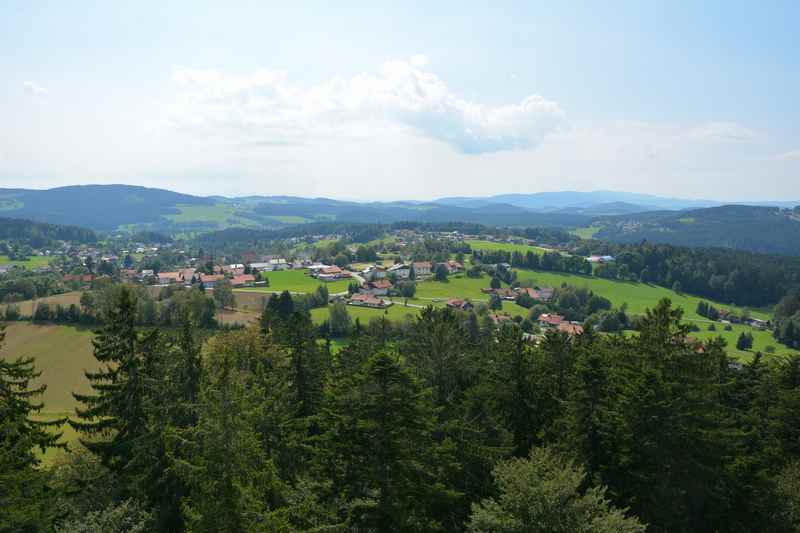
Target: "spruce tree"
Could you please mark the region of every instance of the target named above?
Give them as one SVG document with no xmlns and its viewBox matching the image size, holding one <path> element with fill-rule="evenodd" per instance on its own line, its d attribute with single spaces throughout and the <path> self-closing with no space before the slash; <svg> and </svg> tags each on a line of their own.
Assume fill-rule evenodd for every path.
<svg viewBox="0 0 800 533">
<path fill-rule="evenodd" d="M 39 421 L 31 418 L 43 409 L 43 404 L 34 400 L 45 392 L 46 385 L 31 388 L 31 382 L 42 373 L 35 371 L 33 358 L 18 358 L 14 360 L 0 358 L 0 532 L 34 532 L 48 529 L 55 514 L 53 495 L 47 487 L 45 473 L 38 469 L 40 461 L 36 454 L 37 449 L 42 453 L 50 447 L 65 447 L 59 441 L 61 433 L 53 433 L 47 429 L 62 425 L 66 420 Z M 0 348 L 3 342 L 5 333 L 0 327 Z"/>
</svg>

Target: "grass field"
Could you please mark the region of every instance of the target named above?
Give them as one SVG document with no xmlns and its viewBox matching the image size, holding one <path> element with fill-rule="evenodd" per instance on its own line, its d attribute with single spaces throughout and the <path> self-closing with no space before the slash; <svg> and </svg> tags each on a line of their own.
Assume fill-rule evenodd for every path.
<svg viewBox="0 0 800 533">
<path fill-rule="evenodd" d="M 617 307 L 627 302 L 629 314 L 642 314 L 646 308 L 651 308 L 661 299 L 665 297 L 669 298 L 675 306 L 681 306 L 684 310 L 686 319 L 702 319 L 696 312 L 697 303 L 703 298 L 678 293 L 662 287 L 640 283 L 605 279 L 591 276 L 520 269 L 516 269 L 520 280 L 533 280 L 538 286 L 559 287 L 564 283 L 568 285 L 579 287 L 586 287 L 599 295 L 609 299 Z M 769 313 L 759 310 L 751 310 L 752 316 L 765 319 L 769 318 Z M 714 306 L 739 311 L 743 311 L 739 307 L 717 303 Z"/>
<path fill-rule="evenodd" d="M 531 251 L 540 255 L 541 255 L 548 250 L 540 247 L 528 245 L 509 243 L 496 242 L 481 240 L 467 240 L 465 241 L 472 249 L 486 251 L 492 251 L 503 250 L 501 251 L 528 253 L 526 252 Z"/>
<path fill-rule="evenodd" d="M 52 258 L 49 256 L 31 256 L 27 261 L 10 260 L 7 255 L 0 255 L 0 265 L 15 265 L 19 267 L 24 267 L 27 269 L 39 268 L 48 266 Z"/>
<path fill-rule="evenodd" d="M 86 393 L 91 391 L 89 384 L 84 375 L 84 370 L 96 371 L 99 366 L 93 355 L 93 350 L 91 342 L 92 335 L 89 330 L 66 326 L 46 325 L 37 325 L 22 322 L 7 324 L 5 342 L 0 352 L 0 358 L 15 358 L 21 356 L 31 356 L 35 358 L 35 368 L 43 373 L 32 385 L 46 384 L 47 388 L 40 400 L 44 402 L 44 408 L 38 416 L 39 420 L 51 420 L 74 415 L 74 409 L 77 403 L 72 396 L 72 392 Z M 64 433 L 62 440 L 72 446 L 77 440 L 77 435 L 67 423 L 61 429 Z M 63 455 L 64 451 L 57 449 L 49 449 L 42 457 L 45 465 L 51 464 L 57 458 Z"/>
<path fill-rule="evenodd" d="M 575 229 L 569 232 L 583 239 L 592 239 L 597 232 L 602 228 L 599 226 L 590 226 L 588 227 L 583 227 Z"/>
<path fill-rule="evenodd" d="M 295 215 L 271 215 L 265 217 L 275 221 L 287 224 L 299 224 L 304 223 L 312 221 L 311 220 L 301 216 Z"/>
<path fill-rule="evenodd" d="M 77 291 L 73 291 L 57 295 L 40 298 L 36 300 L 27 300 L 11 304 L 17 306 L 21 314 L 27 316 L 31 316 L 34 311 L 34 306 L 43 303 L 47 303 L 52 306 L 59 304 L 63 306 L 68 307 L 72 304 L 80 305 L 80 300 L 81 292 Z M 0 309 L 5 309 L 6 305 L 0 305 Z"/>
<path fill-rule="evenodd" d="M 332 294 L 346 291 L 349 283 L 353 280 L 346 279 L 330 282 L 322 282 L 310 276 L 308 270 L 286 270 L 282 271 L 272 272 L 261 274 L 269 280 L 269 287 L 262 287 L 237 289 L 236 292 L 258 292 L 265 293 L 280 292 L 287 290 L 291 292 L 304 293 L 309 293 L 315 291 L 319 285 L 323 284 L 327 286 L 330 293 Z"/>
<path fill-rule="evenodd" d="M 180 213 L 165 216 L 174 223 L 200 223 L 215 224 L 220 227 L 226 227 L 231 225 L 244 226 L 257 226 L 257 222 L 236 216 L 236 210 L 233 206 L 224 204 L 216 204 L 212 205 L 176 205 Z"/>
<path fill-rule="evenodd" d="M 390 306 L 388 309 L 373 309 L 364 307 L 346 306 L 352 320 L 359 318 L 363 325 L 366 325 L 370 319 L 385 316 L 390 320 L 401 320 L 407 315 L 416 316 L 421 309 L 414 307 L 406 307 L 401 303 Z M 321 323 L 329 317 L 329 307 L 313 309 L 311 315 L 315 323 Z"/>
<path fill-rule="evenodd" d="M 428 299 L 435 298 L 439 299 L 456 298 L 469 298 L 474 301 L 489 301 L 489 296 L 481 292 L 481 288 L 488 288 L 490 284 L 490 279 L 486 274 L 480 278 L 470 278 L 463 274 L 459 274 L 449 277 L 447 282 L 440 282 L 431 280 L 418 282 L 416 293 L 416 298 L 421 299 Z"/>
<path fill-rule="evenodd" d="M 720 337 L 726 340 L 727 344 L 727 350 L 730 356 L 743 360 L 747 360 L 757 351 L 761 351 L 767 358 L 771 355 L 765 352 L 766 346 L 774 346 L 776 354 L 783 355 L 796 354 L 800 353 L 796 350 L 791 349 L 777 342 L 769 331 L 757 330 L 746 325 L 732 324 L 732 331 L 724 331 L 723 324 L 715 323 L 716 331 L 707 331 L 708 323 L 696 323 L 701 327 L 701 331 L 691 333 L 691 336 L 701 340 L 705 340 Z M 752 350 L 748 351 L 741 351 L 736 348 L 736 343 L 739 336 L 742 332 L 748 332 L 752 334 L 754 341 Z"/>
</svg>

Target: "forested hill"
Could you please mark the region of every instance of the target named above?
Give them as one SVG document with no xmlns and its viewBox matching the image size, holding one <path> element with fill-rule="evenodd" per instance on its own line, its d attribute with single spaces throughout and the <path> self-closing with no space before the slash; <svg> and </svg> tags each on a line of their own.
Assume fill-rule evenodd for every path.
<svg viewBox="0 0 800 533">
<path fill-rule="evenodd" d="M 0 240 L 7 240 L 29 245 L 38 248 L 60 240 L 81 243 L 94 243 L 97 239 L 94 231 L 76 226 L 41 223 L 23 219 L 4 218 L 0 217 Z"/>
<path fill-rule="evenodd" d="M 730 205 L 719 207 L 682 211 L 661 211 L 601 218 L 592 223 L 601 229 L 594 234 L 594 238 L 626 243 L 645 241 L 695 247 L 718 247 L 786 255 L 800 255 L 800 206 L 793 209 L 782 209 L 775 207 Z"/>
<path fill-rule="evenodd" d="M 156 222 L 165 215 L 178 214 L 177 205 L 214 205 L 214 200 L 188 195 L 166 190 L 124 185 L 84 185 L 62 187 L 45 190 L 0 189 L 0 210 L 7 216 L 21 217 L 56 224 L 72 224 L 100 230 L 110 230 L 122 225 L 151 223 Z"/>
</svg>

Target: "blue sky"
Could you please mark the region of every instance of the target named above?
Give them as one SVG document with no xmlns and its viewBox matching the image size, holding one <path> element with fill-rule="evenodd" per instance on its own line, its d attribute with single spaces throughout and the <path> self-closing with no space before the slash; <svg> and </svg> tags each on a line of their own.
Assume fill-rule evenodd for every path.
<svg viewBox="0 0 800 533">
<path fill-rule="evenodd" d="M 797 2 L 472 2 L 368 3 L 168 2 L 5 2 L 0 5 L 0 186 L 42 188 L 77 183 L 132 183 L 202 194 L 288 194 L 362 199 L 431 198 L 447 195 L 609 189 L 687 197 L 743 200 L 800 198 L 800 45 L 797 33 L 800 11 Z"/>
</svg>

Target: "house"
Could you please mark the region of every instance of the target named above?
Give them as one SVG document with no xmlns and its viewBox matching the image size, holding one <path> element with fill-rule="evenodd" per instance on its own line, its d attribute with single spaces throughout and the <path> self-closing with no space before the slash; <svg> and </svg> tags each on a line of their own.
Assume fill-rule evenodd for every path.
<svg viewBox="0 0 800 533">
<path fill-rule="evenodd" d="M 449 260 L 443 264 L 447 268 L 448 274 L 454 274 L 459 272 L 463 270 L 464 268 L 463 264 L 457 261 Z"/>
<path fill-rule="evenodd" d="M 561 323 L 565 321 L 565 317 L 555 314 L 544 313 L 538 317 L 538 321 L 541 326 L 547 328 L 554 327 L 558 328 Z"/>
<path fill-rule="evenodd" d="M 212 288 L 218 283 L 224 280 L 225 276 L 221 274 L 214 274 L 210 275 L 206 274 L 200 274 L 200 281 L 205 288 Z"/>
<path fill-rule="evenodd" d="M 513 318 L 507 315 L 502 315 L 494 313 L 489 315 L 491 320 L 496 326 L 500 326 L 504 324 L 509 324 L 513 323 Z"/>
<path fill-rule="evenodd" d="M 561 322 L 558 326 L 558 331 L 566 333 L 571 336 L 574 336 L 582 334 L 584 330 L 582 325 L 574 322 Z"/>
<path fill-rule="evenodd" d="M 228 274 L 232 276 L 236 276 L 243 275 L 245 268 L 243 264 L 232 264 L 230 265 L 226 265 L 222 267 L 222 271 L 224 274 Z"/>
<path fill-rule="evenodd" d="M 398 263 L 388 268 L 387 273 L 395 275 L 397 279 L 401 279 L 404 280 L 410 278 L 410 266 L 400 263 Z"/>
<path fill-rule="evenodd" d="M 91 283 L 95 277 L 91 274 L 75 275 L 67 274 L 62 277 L 64 282 L 72 282 Z"/>
<path fill-rule="evenodd" d="M 361 272 L 362 278 L 363 276 L 365 280 L 370 281 L 385 279 L 387 276 L 387 271 L 384 267 L 380 266 L 373 265 L 368 267 Z"/>
<path fill-rule="evenodd" d="M 451 299 L 447 301 L 447 307 L 457 309 L 464 310 L 468 310 L 474 307 L 471 302 L 467 300 L 455 299 Z"/>
<path fill-rule="evenodd" d="M 379 279 L 374 281 L 368 282 L 367 287 L 365 292 L 371 293 L 376 296 L 383 296 L 387 295 L 389 290 L 392 286 L 391 282 L 387 279 Z"/>
<path fill-rule="evenodd" d="M 336 266 L 325 266 L 317 270 L 316 276 L 319 280 L 324 281 L 333 281 L 349 277 L 349 273 L 345 272 L 340 268 Z"/>
<path fill-rule="evenodd" d="M 587 261 L 591 263 L 605 263 L 614 261 L 614 257 L 609 255 L 604 255 L 600 256 L 596 255 L 593 255 L 589 257 L 588 256 Z"/>
<path fill-rule="evenodd" d="M 753 327 L 764 330 L 769 329 L 770 325 L 769 321 L 764 320 L 756 318 L 749 318 L 746 322 Z"/>
<path fill-rule="evenodd" d="M 269 260 L 269 264 L 272 271 L 276 271 L 285 270 L 291 267 L 285 258 L 273 258 Z"/>
<path fill-rule="evenodd" d="M 551 288 L 519 288 L 518 291 L 520 294 L 525 293 L 533 299 L 537 301 L 544 302 L 549 302 L 553 299 L 555 290 Z"/>
<path fill-rule="evenodd" d="M 193 280 L 196 272 L 196 268 L 185 268 L 180 271 L 182 278 L 183 281 L 187 283 L 191 283 Z"/>
<path fill-rule="evenodd" d="M 412 267 L 414 271 L 415 277 L 420 278 L 429 277 L 432 273 L 432 266 L 431 262 L 427 261 L 423 261 L 421 262 L 413 262 Z"/>
<path fill-rule="evenodd" d="M 183 278 L 181 272 L 174 271 L 172 272 L 159 272 L 157 276 L 158 280 L 158 283 L 163 285 L 166 284 L 179 283 L 183 281 Z"/>
<path fill-rule="evenodd" d="M 244 274 L 237 276 L 232 276 L 231 283 L 233 287 L 253 286 L 256 280 L 254 275 L 249 274 Z"/>
<path fill-rule="evenodd" d="M 348 300 L 349 305 L 366 307 L 383 309 L 389 307 L 392 303 L 376 296 L 371 294 L 359 293 L 351 296 L 349 302 Z"/>
</svg>

